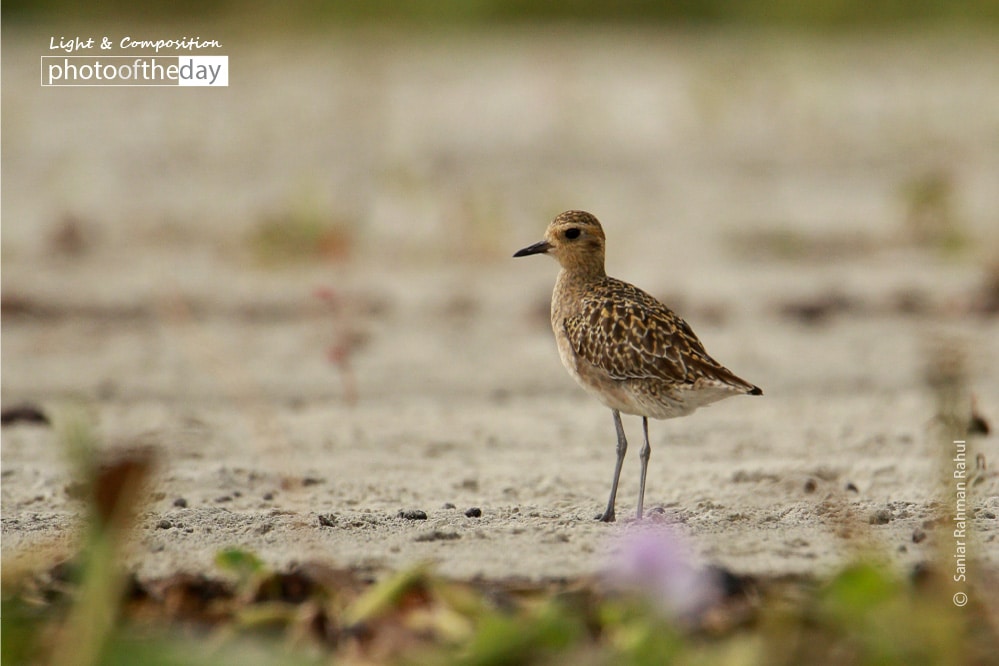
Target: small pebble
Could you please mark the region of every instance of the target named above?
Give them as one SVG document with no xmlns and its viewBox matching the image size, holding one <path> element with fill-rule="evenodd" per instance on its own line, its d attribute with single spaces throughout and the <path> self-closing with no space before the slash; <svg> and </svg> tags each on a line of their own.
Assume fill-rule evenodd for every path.
<svg viewBox="0 0 999 666">
<path fill-rule="evenodd" d="M 891 514 L 889 510 L 882 508 L 872 513 L 869 519 L 869 524 L 874 524 L 881 525 L 889 523 L 891 520 Z"/>
<path fill-rule="evenodd" d="M 302 486 L 308 486 L 317 485 L 323 483 L 322 479 L 315 477 L 305 477 L 302 481 Z"/>
<path fill-rule="evenodd" d="M 970 421 L 967 428 L 968 434 L 982 435 L 984 436 L 989 434 L 991 430 L 989 422 L 979 414 L 973 412 L 970 417 Z"/>
<path fill-rule="evenodd" d="M 806 480 L 804 487 L 804 492 L 809 494 L 814 492 L 817 487 L 816 481 L 811 478 Z"/>
<path fill-rule="evenodd" d="M 465 511 L 465 516 L 472 518 L 478 518 L 482 516 L 482 512 L 480 508 L 476 507 L 472 507 Z"/>
<path fill-rule="evenodd" d="M 185 498 L 178 498 L 173 501 L 173 506 L 182 508 L 186 508 L 189 504 Z"/>
<path fill-rule="evenodd" d="M 4 408 L 0 417 L 0 424 L 5 426 L 15 424 L 20 422 L 30 424 L 49 425 L 50 421 L 44 412 L 38 406 L 27 404 L 13 407 Z"/>
<path fill-rule="evenodd" d="M 225 496 L 216 497 L 215 502 L 219 503 L 223 503 L 232 501 L 232 497 L 228 495 L 223 495 Z"/>
<path fill-rule="evenodd" d="M 858 493 L 859 493 L 859 490 L 856 485 L 852 482 L 848 482 L 845 487 L 846 490 L 851 492 Z"/>
<path fill-rule="evenodd" d="M 318 517 L 318 521 L 321 526 L 330 527 L 335 527 L 337 523 L 337 518 L 335 514 L 320 514 Z"/>
<path fill-rule="evenodd" d="M 912 535 L 912 539 L 913 543 L 920 543 L 926 539 L 926 532 L 918 528 L 913 531 Z"/>
<path fill-rule="evenodd" d="M 443 509 L 448 510 L 452 510 L 456 508 L 456 505 L 450 502 L 445 502 L 442 506 Z"/>
<path fill-rule="evenodd" d="M 406 510 L 404 511 L 399 511 L 398 517 L 403 518 L 409 520 L 427 520 L 427 515 L 424 511 L 420 510 Z"/>
<path fill-rule="evenodd" d="M 169 529 L 173 527 L 173 524 L 168 520 L 164 519 L 159 521 L 156 525 L 157 529 Z"/>
<path fill-rule="evenodd" d="M 262 499 L 266 501 L 270 501 L 274 499 L 274 494 L 271 492 L 266 492 L 262 497 Z"/>
</svg>

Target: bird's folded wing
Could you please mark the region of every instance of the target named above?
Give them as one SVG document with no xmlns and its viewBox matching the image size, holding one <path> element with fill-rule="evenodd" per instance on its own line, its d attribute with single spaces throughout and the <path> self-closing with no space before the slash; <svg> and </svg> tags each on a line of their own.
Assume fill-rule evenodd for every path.
<svg viewBox="0 0 999 666">
<path fill-rule="evenodd" d="M 611 378 L 619 380 L 640 379 L 656 379 L 675 384 L 693 384 L 701 379 L 740 386 L 744 383 L 710 357 L 687 323 L 654 298 L 629 284 L 620 282 L 606 293 L 590 295 L 584 298 L 580 312 L 564 321 L 565 332 L 571 345 L 578 357 L 608 373 Z"/>
</svg>

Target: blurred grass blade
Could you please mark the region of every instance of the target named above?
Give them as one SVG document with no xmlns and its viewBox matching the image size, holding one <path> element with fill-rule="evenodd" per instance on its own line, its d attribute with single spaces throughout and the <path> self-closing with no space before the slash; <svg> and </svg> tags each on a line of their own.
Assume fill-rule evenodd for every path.
<svg viewBox="0 0 999 666">
<path fill-rule="evenodd" d="M 401 599 L 410 591 L 425 582 L 428 574 L 428 564 L 421 563 L 383 580 L 371 587 L 348 608 L 345 613 L 345 621 L 350 626 L 369 621 L 397 607 Z"/>
</svg>

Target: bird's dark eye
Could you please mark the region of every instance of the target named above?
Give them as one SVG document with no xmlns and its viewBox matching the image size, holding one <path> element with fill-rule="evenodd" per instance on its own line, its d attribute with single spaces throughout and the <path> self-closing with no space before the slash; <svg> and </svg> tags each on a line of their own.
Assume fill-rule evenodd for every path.
<svg viewBox="0 0 999 666">
<path fill-rule="evenodd" d="M 564 235 L 566 238 L 571 240 L 579 237 L 581 232 L 579 228 L 570 228 L 565 231 Z"/>
</svg>

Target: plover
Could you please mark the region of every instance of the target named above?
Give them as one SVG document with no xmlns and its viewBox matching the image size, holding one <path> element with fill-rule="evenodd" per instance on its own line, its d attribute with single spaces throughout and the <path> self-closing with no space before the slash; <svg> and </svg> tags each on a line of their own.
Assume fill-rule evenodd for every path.
<svg viewBox="0 0 999 666">
<path fill-rule="evenodd" d="M 599 519 L 606 522 L 615 521 L 615 503 L 620 473 L 628 446 L 620 413 L 642 416 L 644 445 L 640 453 L 641 472 L 637 516 L 642 519 L 647 467 L 651 452 L 648 435 L 648 418 L 667 419 L 688 415 L 700 407 L 737 394 L 762 395 L 762 389 L 740 378 L 709 356 L 690 326 L 660 301 L 633 285 L 608 276 L 605 271 L 605 233 L 594 215 L 581 211 L 565 211 L 549 224 L 543 240 L 514 253 L 514 258 L 542 253 L 554 257 L 561 265 L 551 301 L 551 322 L 561 360 L 571 377 L 612 410 L 617 436 L 617 457 L 608 505 Z"/>
</svg>

